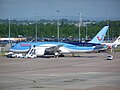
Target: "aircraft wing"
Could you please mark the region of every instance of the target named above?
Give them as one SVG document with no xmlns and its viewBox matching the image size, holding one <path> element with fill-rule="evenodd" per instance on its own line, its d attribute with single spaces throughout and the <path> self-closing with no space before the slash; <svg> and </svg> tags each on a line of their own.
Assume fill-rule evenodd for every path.
<svg viewBox="0 0 120 90">
<path fill-rule="evenodd" d="M 46 55 L 55 55 L 56 51 L 57 53 L 61 53 L 60 52 L 59 48 L 63 46 L 64 45 L 56 45 L 58 46 L 54 46 L 47 48 L 46 47 L 45 54 Z"/>
</svg>

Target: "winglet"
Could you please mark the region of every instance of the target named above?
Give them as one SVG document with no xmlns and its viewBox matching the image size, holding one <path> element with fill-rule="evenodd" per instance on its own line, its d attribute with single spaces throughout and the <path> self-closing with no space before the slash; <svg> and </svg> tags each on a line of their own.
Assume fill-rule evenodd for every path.
<svg viewBox="0 0 120 90">
<path fill-rule="evenodd" d="M 101 44 L 103 41 L 106 33 L 109 27 L 110 26 L 104 26 L 94 38 L 90 41 L 88 42 L 90 43 L 94 43 Z"/>
</svg>

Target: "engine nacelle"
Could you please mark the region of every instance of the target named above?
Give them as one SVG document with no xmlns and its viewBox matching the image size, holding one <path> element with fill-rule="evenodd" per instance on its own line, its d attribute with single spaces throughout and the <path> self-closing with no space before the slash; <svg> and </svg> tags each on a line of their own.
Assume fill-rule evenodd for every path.
<svg viewBox="0 0 120 90">
<path fill-rule="evenodd" d="M 115 48 L 119 45 L 115 44 L 111 46 L 113 47 L 111 48 Z"/>
</svg>

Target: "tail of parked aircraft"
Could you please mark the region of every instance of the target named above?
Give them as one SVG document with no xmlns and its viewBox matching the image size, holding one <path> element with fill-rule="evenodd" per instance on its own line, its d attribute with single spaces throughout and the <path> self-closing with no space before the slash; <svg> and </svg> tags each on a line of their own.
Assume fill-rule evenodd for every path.
<svg viewBox="0 0 120 90">
<path fill-rule="evenodd" d="M 101 44 L 103 41 L 106 33 L 109 27 L 110 26 L 104 26 L 94 38 L 90 41 L 88 42 L 90 43 L 94 43 Z"/>
<path fill-rule="evenodd" d="M 115 41 L 113 44 L 115 44 L 120 45 L 120 35 Z"/>
<path fill-rule="evenodd" d="M 116 48 L 119 44 L 120 46 L 120 35 L 112 44 L 112 48 Z"/>
</svg>

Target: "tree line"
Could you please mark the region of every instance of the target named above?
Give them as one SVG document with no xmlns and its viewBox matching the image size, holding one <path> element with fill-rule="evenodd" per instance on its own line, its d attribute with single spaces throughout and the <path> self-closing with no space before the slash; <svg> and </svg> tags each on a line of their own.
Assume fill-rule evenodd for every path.
<svg viewBox="0 0 120 90">
<path fill-rule="evenodd" d="M 36 23 L 32 23 L 34 24 L 10 24 L 10 33 L 11 37 L 17 37 L 18 35 L 22 35 L 26 37 L 35 37 L 36 31 Z M 57 37 L 57 23 L 37 23 L 37 36 L 40 37 L 53 37 L 51 36 Z M 59 27 L 60 34 L 60 38 L 67 37 L 72 36 L 70 37 L 78 38 L 79 28 L 79 27 L 74 24 L 65 23 L 61 21 Z M 100 29 L 104 27 L 105 26 L 107 22 L 105 21 L 100 21 L 102 22 L 98 22 L 94 24 L 89 24 L 86 26 L 81 26 L 80 30 L 81 36 L 81 37 L 85 38 L 86 34 L 86 30 L 87 32 L 87 37 L 92 38 L 96 35 L 96 33 L 100 31 Z M 120 34 L 120 21 L 109 21 L 109 26 L 110 26 L 109 30 L 109 34 L 110 38 L 118 37 Z M 9 33 L 9 24 L 7 23 L 0 23 L 0 37 L 8 37 Z"/>
</svg>

